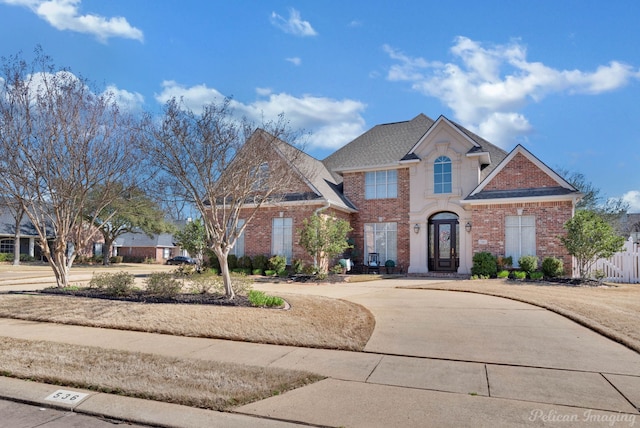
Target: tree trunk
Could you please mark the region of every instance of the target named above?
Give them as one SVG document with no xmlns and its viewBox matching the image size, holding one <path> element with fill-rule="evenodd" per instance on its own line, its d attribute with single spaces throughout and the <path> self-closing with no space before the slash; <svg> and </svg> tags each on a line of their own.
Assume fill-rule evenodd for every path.
<svg viewBox="0 0 640 428">
<path fill-rule="evenodd" d="M 16 229 L 16 233 L 14 239 L 14 256 L 13 265 L 18 266 L 16 265 L 20 265 L 20 234 L 19 229 Z"/>
<path fill-rule="evenodd" d="M 221 270 L 221 274 L 223 281 L 224 288 L 226 297 L 231 300 L 235 297 L 235 294 L 232 285 L 228 263 L 228 253 L 216 248 L 214 252 L 218 258 Z"/>
<path fill-rule="evenodd" d="M 107 267 L 110 263 L 111 253 L 113 241 L 114 240 L 105 238 L 105 241 L 103 245 L 103 265 Z"/>
</svg>

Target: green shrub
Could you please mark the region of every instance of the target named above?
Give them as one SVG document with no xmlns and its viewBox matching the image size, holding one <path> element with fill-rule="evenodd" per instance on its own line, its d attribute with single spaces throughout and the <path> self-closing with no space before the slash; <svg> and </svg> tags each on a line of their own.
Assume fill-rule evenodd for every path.
<svg viewBox="0 0 640 428">
<path fill-rule="evenodd" d="M 529 275 L 530 279 L 535 280 L 540 280 L 544 278 L 544 276 L 543 272 L 539 271 L 533 271 L 535 272 L 530 272 Z"/>
<path fill-rule="evenodd" d="M 174 275 L 166 272 L 154 272 L 149 275 L 145 281 L 147 293 L 157 296 L 166 297 L 173 297 L 180 293 L 182 288 L 181 282 L 176 279 Z"/>
<path fill-rule="evenodd" d="M 0 262 L 6 262 L 13 261 L 13 253 L 0 253 Z"/>
<path fill-rule="evenodd" d="M 303 272 L 304 266 L 304 261 L 300 259 L 294 259 L 292 263 L 292 269 L 294 273 L 299 274 Z"/>
<path fill-rule="evenodd" d="M 106 294 L 114 296 L 126 296 L 131 294 L 134 290 L 133 286 L 135 278 L 132 274 L 125 272 L 111 273 L 106 272 L 94 274 L 89 283 L 89 287 L 98 289 L 104 291 Z"/>
<path fill-rule="evenodd" d="M 496 262 L 498 270 L 505 270 L 511 268 L 513 265 L 513 260 L 512 256 L 504 257 L 506 256 L 501 256 L 497 257 Z"/>
<path fill-rule="evenodd" d="M 240 268 L 247 269 L 251 271 L 253 267 L 251 257 L 245 255 L 241 257 L 238 260 L 237 266 Z"/>
<path fill-rule="evenodd" d="M 207 260 L 207 266 L 213 268 L 218 269 L 216 270 L 220 271 L 220 264 L 218 259 L 214 252 L 210 249 L 206 249 L 205 252 L 205 256 Z"/>
<path fill-rule="evenodd" d="M 232 268 L 231 272 L 238 274 L 250 275 L 252 273 L 251 269 L 250 269 L 238 267 L 233 269 Z"/>
<path fill-rule="evenodd" d="M 227 264 L 230 271 L 239 267 L 238 264 L 238 260 L 237 256 L 233 254 L 229 254 L 227 257 Z"/>
<path fill-rule="evenodd" d="M 123 255 L 123 262 L 126 263 L 143 263 L 145 260 L 145 258 L 140 256 Z"/>
<path fill-rule="evenodd" d="M 339 264 L 338 264 L 330 268 L 330 273 L 335 274 L 342 274 L 345 268 L 343 267 Z"/>
<path fill-rule="evenodd" d="M 219 269 L 217 268 L 212 267 L 209 269 L 209 273 L 211 273 L 213 275 L 219 275 L 220 273 Z"/>
<path fill-rule="evenodd" d="M 150 257 L 145 257 L 143 261 L 144 264 L 156 264 L 157 262 L 158 261 L 154 258 Z"/>
<path fill-rule="evenodd" d="M 493 277 L 497 274 L 497 265 L 495 256 L 488 252 L 478 252 L 473 257 L 473 265 L 471 269 L 472 276 L 473 275 Z"/>
<path fill-rule="evenodd" d="M 257 255 L 253 257 L 253 268 L 255 269 L 259 269 L 263 271 L 267 269 L 268 267 L 268 257 L 264 255 Z"/>
<path fill-rule="evenodd" d="M 547 257 L 542 260 L 541 269 L 544 276 L 550 278 L 554 278 L 560 276 L 564 274 L 563 262 L 561 259 L 553 257 Z"/>
<path fill-rule="evenodd" d="M 110 258 L 110 263 L 114 264 L 118 264 L 123 262 L 123 256 L 113 256 L 111 257 Z"/>
<path fill-rule="evenodd" d="M 538 265 L 538 260 L 537 256 L 533 256 L 529 255 L 527 256 L 522 256 L 518 259 L 518 263 L 520 267 L 520 269 L 524 271 L 529 274 L 529 273 L 533 272 L 537 269 Z"/>
<path fill-rule="evenodd" d="M 265 272 L 264 272 L 266 276 L 275 276 L 277 272 L 275 270 L 267 269 L 269 270 L 265 270 Z"/>
<path fill-rule="evenodd" d="M 217 294 L 222 294 L 223 290 L 223 283 L 222 279 L 217 272 L 213 273 L 214 269 L 212 267 L 209 271 L 202 274 L 189 277 L 186 281 L 186 285 L 189 292 L 196 294 L 204 294 L 208 293 Z"/>
<path fill-rule="evenodd" d="M 103 256 L 101 255 L 99 256 L 93 256 L 92 259 L 94 263 L 98 264 L 102 264 L 103 262 Z"/>
<path fill-rule="evenodd" d="M 303 273 L 307 275 L 315 275 L 318 271 L 317 267 L 313 265 L 309 264 L 303 267 Z"/>
<path fill-rule="evenodd" d="M 500 270 L 499 272 L 498 270 L 497 277 L 500 278 L 508 278 L 510 272 L 507 270 Z"/>
<path fill-rule="evenodd" d="M 252 272 L 253 275 L 262 275 L 263 273 L 262 269 L 253 269 Z"/>
<path fill-rule="evenodd" d="M 513 274 L 513 276 L 515 279 L 522 280 L 526 279 L 527 273 L 524 271 L 514 271 Z"/>
<path fill-rule="evenodd" d="M 284 305 L 284 301 L 282 298 L 275 296 L 270 296 L 261 291 L 255 290 L 251 290 L 248 294 L 248 298 L 253 306 L 262 307 L 280 307 Z"/>
<path fill-rule="evenodd" d="M 31 262 L 35 261 L 35 257 L 31 256 L 27 254 L 20 254 L 19 259 L 22 262 Z"/>
<path fill-rule="evenodd" d="M 274 270 L 279 273 L 280 272 L 286 269 L 286 258 L 283 256 L 279 255 L 275 255 L 270 258 L 269 259 L 269 265 L 270 269 Z"/>
</svg>

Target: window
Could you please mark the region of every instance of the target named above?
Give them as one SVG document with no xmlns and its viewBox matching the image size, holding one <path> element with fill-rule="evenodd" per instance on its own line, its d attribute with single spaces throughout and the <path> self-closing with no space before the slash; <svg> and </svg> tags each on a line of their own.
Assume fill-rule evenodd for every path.
<svg viewBox="0 0 640 428">
<path fill-rule="evenodd" d="M 245 256 L 245 236 L 244 232 L 240 235 L 239 235 L 234 246 L 229 253 L 239 257 Z M 244 219 L 239 219 L 237 225 L 237 229 L 239 229 L 244 225 L 245 221 Z"/>
<path fill-rule="evenodd" d="M 379 253 L 379 257 L 380 263 L 384 263 L 387 260 L 393 260 L 397 262 L 397 223 L 368 223 L 364 225 L 364 232 L 365 236 L 364 241 L 365 250 L 366 254 L 364 254 L 365 260 L 369 253 Z"/>
<path fill-rule="evenodd" d="M 513 263 L 514 267 L 518 267 L 518 260 L 521 256 L 528 255 L 536 255 L 536 245 L 535 216 L 505 216 L 505 255 L 513 257 Z"/>
<path fill-rule="evenodd" d="M 451 162 L 450 158 L 444 156 L 440 156 L 435 160 L 434 165 L 434 193 L 439 194 L 448 193 L 452 193 L 452 169 Z"/>
<path fill-rule="evenodd" d="M 4 240 L 0 240 L 0 253 L 13 253 L 14 251 L 14 239 L 2 239 Z"/>
<path fill-rule="evenodd" d="M 163 259 L 167 259 L 171 258 L 171 248 L 163 248 Z"/>
<path fill-rule="evenodd" d="M 372 199 L 395 198 L 397 197 L 397 170 L 384 170 L 386 171 L 365 172 L 365 199 Z"/>
<path fill-rule="evenodd" d="M 257 168 L 253 170 L 254 180 L 255 180 L 252 186 L 252 190 L 257 191 L 264 190 L 268 189 L 267 188 L 269 176 L 269 167 L 267 162 L 263 163 Z"/>
<path fill-rule="evenodd" d="M 272 255 L 280 255 L 285 256 L 288 265 L 290 264 L 292 256 L 292 218 L 274 218 L 272 225 Z"/>
</svg>

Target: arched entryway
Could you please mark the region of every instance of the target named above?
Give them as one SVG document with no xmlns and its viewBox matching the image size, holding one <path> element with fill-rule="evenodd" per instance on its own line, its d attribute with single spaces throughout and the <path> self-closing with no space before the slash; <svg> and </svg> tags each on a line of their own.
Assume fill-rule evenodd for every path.
<svg viewBox="0 0 640 428">
<path fill-rule="evenodd" d="M 429 237 L 428 235 L 429 244 L 428 267 L 430 271 L 452 272 L 456 272 L 459 266 L 459 220 L 456 214 L 449 212 L 440 212 L 430 217 L 428 223 Z"/>
</svg>

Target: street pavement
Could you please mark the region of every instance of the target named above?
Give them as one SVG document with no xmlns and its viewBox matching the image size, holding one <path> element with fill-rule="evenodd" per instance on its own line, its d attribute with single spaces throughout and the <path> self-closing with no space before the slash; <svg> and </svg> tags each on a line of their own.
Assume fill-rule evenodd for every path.
<svg viewBox="0 0 640 428">
<path fill-rule="evenodd" d="M 390 427 L 471 426 L 503 427 L 526 426 L 588 427 L 605 426 L 640 426 L 640 355 L 635 352 L 561 316 L 538 307 L 501 298 L 468 293 L 402 288 L 430 281 L 425 279 L 398 279 L 363 283 L 322 285 L 300 284 L 256 284 L 255 288 L 274 293 L 301 293 L 345 299 L 366 306 L 375 316 L 377 326 L 363 353 L 246 343 L 0 319 L 0 336 L 67 343 L 216 361 L 231 361 L 260 366 L 306 370 L 326 376 L 325 380 L 223 413 L 87 391 L 74 390 L 88 395 L 83 401 L 62 408 L 66 411 L 156 426 L 181 427 L 320 426 L 343 427 Z M 0 377 L 0 397 L 48 407 L 59 404 L 44 400 L 61 387 Z M 98 426 L 65 416 L 75 427 Z M 0 406 L 0 426 L 5 426 L 5 413 Z M 39 416 L 41 407 L 28 407 Z M 12 426 L 36 427 L 41 425 L 8 424 Z M 26 288 L 43 286 L 22 284 L 16 287 Z"/>
</svg>

